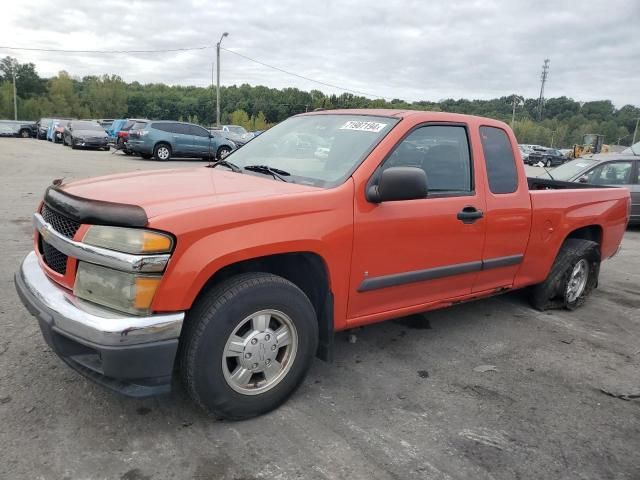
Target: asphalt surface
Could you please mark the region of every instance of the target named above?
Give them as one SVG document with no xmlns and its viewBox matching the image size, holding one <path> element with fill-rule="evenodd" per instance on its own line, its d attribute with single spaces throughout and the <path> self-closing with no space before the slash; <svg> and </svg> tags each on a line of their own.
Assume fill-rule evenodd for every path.
<svg viewBox="0 0 640 480">
<path fill-rule="evenodd" d="M 335 363 L 315 362 L 305 383 L 289 402 L 273 413 L 243 422 L 219 422 L 202 413 L 178 386 L 169 396 L 140 400 L 128 399 L 107 391 L 67 368 L 47 347 L 34 320 L 23 308 L 13 288 L 13 274 L 31 247 L 30 216 L 53 178 L 74 179 L 116 172 L 204 164 L 190 161 L 159 163 L 102 152 L 76 151 L 44 141 L 0 138 L 0 148 L 0 285 L 0 479 L 288 479 L 299 478 L 330 479 L 640 479 L 640 400 L 629 397 L 640 393 L 640 229 L 628 229 L 620 255 L 603 264 L 599 287 L 581 310 L 538 313 L 528 306 L 525 295 L 516 292 L 399 321 L 386 322 L 355 331 L 355 343 L 348 342 L 348 333 L 337 334 Z"/>
</svg>

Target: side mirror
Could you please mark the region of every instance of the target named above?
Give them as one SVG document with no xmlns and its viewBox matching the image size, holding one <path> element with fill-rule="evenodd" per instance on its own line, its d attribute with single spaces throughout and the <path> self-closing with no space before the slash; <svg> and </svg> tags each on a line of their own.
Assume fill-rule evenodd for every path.
<svg viewBox="0 0 640 480">
<path fill-rule="evenodd" d="M 381 173 L 378 184 L 370 187 L 366 193 L 366 198 L 369 202 L 378 203 L 389 201 L 395 201 L 421 199 L 426 197 L 428 192 L 427 183 L 427 176 L 423 169 L 415 167 L 391 167 L 386 169 Z"/>
<path fill-rule="evenodd" d="M 588 183 L 588 177 L 585 175 L 584 175 L 580 177 L 578 181 L 580 183 Z"/>
</svg>

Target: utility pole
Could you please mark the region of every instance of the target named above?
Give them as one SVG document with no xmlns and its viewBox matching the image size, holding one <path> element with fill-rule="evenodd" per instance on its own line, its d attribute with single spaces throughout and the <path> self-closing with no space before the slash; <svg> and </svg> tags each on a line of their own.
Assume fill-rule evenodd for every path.
<svg viewBox="0 0 640 480">
<path fill-rule="evenodd" d="M 538 103 L 538 120 L 542 120 L 544 104 L 544 90 L 548 75 L 549 69 L 549 65 L 550 59 L 545 59 L 542 69 L 541 78 L 541 86 L 539 98 Z"/>
<path fill-rule="evenodd" d="M 512 111 L 511 128 L 513 129 L 515 121 L 515 115 L 516 107 L 521 103 L 519 102 L 524 102 L 524 98 L 516 95 L 515 93 L 512 98 Z"/>
<path fill-rule="evenodd" d="M 17 97 L 16 80 L 16 76 L 17 60 L 14 59 L 11 63 L 12 76 L 13 80 L 13 93 L 14 115 L 14 120 L 17 120 Z"/>
<path fill-rule="evenodd" d="M 216 126 L 220 127 L 220 53 L 221 43 L 224 37 L 228 36 L 229 34 L 228 32 L 224 32 L 221 36 L 219 41 L 216 46 L 217 56 L 217 60 L 216 64 L 217 68 L 217 79 L 216 100 Z"/>
<path fill-rule="evenodd" d="M 639 116 L 636 120 L 636 123 L 634 131 L 633 140 L 631 145 L 634 145 L 636 142 L 636 136 L 638 129 L 638 125 L 640 121 L 640 117 Z"/>
</svg>

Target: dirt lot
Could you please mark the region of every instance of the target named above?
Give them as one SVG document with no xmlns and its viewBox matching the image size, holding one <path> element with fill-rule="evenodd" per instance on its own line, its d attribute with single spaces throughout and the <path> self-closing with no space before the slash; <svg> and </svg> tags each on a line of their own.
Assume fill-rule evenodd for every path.
<svg viewBox="0 0 640 480">
<path fill-rule="evenodd" d="M 349 343 L 345 334 L 338 334 L 335 364 L 316 361 L 305 384 L 284 407 L 262 418 L 236 423 L 214 421 L 199 411 L 178 386 L 170 396 L 143 400 L 127 399 L 104 390 L 67 368 L 47 347 L 34 320 L 21 305 L 13 287 L 13 274 L 30 248 L 30 218 L 46 186 L 55 178 L 78 178 L 122 171 L 203 164 L 187 161 L 160 164 L 116 154 L 76 151 L 44 141 L 2 138 L 0 142 L 0 243 L 4 252 L 0 264 L 0 479 L 160 479 L 164 478 L 265 479 L 317 478 L 322 479 L 628 479 L 640 479 L 640 400 L 626 400 L 605 394 L 640 394 L 640 229 L 630 229 L 625 236 L 622 253 L 604 264 L 599 287 L 585 307 L 575 312 L 538 313 L 530 308 L 521 292 L 430 313 L 407 321 L 391 321 L 356 331 L 357 343 Z M 477 372 L 475 367 L 494 364 L 497 371 Z"/>
</svg>

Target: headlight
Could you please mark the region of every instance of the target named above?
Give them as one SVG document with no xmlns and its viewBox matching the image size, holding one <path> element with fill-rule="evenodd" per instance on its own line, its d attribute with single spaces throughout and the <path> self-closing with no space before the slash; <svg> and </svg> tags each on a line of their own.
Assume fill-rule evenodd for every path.
<svg viewBox="0 0 640 480">
<path fill-rule="evenodd" d="M 94 225 L 89 228 L 83 239 L 84 243 L 116 251 L 133 254 L 144 254 L 169 253 L 173 247 L 173 238 L 166 234 L 148 230 L 120 227 L 102 226 Z"/>
<path fill-rule="evenodd" d="M 122 272 L 105 267 L 79 261 L 74 289 L 74 294 L 78 297 L 116 310 L 140 315 L 148 313 L 156 290 L 161 280 L 160 276 L 141 275 Z"/>
</svg>

